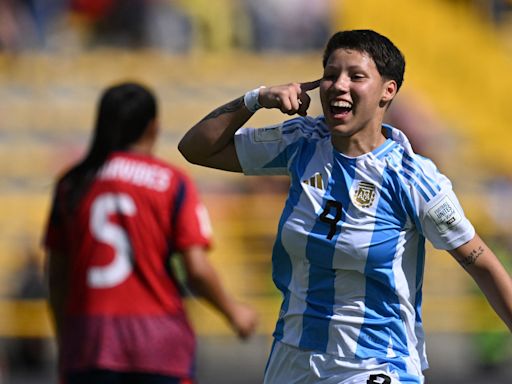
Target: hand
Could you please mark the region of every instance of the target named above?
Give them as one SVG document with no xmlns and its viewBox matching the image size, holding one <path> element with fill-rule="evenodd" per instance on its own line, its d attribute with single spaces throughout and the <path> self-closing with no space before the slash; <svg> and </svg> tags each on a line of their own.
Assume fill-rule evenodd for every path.
<svg viewBox="0 0 512 384">
<path fill-rule="evenodd" d="M 246 339 L 253 334 L 259 321 L 258 316 L 255 310 L 251 307 L 245 304 L 241 303 L 235 303 L 232 308 L 230 312 L 229 320 L 231 325 L 233 329 L 240 339 Z"/>
<path fill-rule="evenodd" d="M 261 106 L 268 109 L 273 108 L 279 109 L 284 113 L 290 115 L 298 114 L 305 117 L 311 101 L 311 99 L 307 92 L 317 88 L 320 84 L 320 80 L 315 81 L 300 83 L 293 83 L 265 88 L 260 88 L 258 101 Z"/>
</svg>

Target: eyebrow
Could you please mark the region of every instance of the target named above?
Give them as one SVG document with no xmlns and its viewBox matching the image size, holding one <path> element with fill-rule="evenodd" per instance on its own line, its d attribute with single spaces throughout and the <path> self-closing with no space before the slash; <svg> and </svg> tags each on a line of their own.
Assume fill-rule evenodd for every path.
<svg viewBox="0 0 512 384">
<path fill-rule="evenodd" d="M 365 69 L 360 65 L 352 65 L 343 69 L 352 70 L 360 70 L 364 71 Z M 334 69 L 339 69 L 340 67 L 336 65 L 330 64 L 329 64 L 323 69 L 326 70 L 331 68 Z"/>
</svg>

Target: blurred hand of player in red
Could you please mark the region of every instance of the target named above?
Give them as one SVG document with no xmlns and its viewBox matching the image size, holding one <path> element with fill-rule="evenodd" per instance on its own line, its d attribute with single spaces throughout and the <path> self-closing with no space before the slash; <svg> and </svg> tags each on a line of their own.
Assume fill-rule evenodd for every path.
<svg viewBox="0 0 512 384">
<path fill-rule="evenodd" d="M 259 322 L 259 317 L 254 309 L 246 304 L 242 303 L 235 303 L 231 309 L 229 319 L 231 326 L 240 339 L 246 339 L 254 333 Z"/>
</svg>

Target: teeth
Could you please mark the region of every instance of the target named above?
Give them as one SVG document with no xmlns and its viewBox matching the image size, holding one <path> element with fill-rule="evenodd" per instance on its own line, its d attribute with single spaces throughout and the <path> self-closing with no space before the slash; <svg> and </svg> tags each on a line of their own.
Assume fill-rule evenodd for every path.
<svg viewBox="0 0 512 384">
<path fill-rule="evenodd" d="M 332 103 L 331 101 L 331 106 L 335 107 L 350 108 L 352 106 L 350 102 L 344 101 L 333 101 Z"/>
</svg>

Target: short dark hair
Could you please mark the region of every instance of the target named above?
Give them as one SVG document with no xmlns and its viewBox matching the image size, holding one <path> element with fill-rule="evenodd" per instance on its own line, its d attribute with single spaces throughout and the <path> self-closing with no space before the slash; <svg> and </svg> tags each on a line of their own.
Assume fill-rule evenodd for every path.
<svg viewBox="0 0 512 384">
<path fill-rule="evenodd" d="M 372 30 L 348 30 L 336 32 L 329 40 L 324 51 L 323 60 L 324 69 L 329 58 L 334 51 L 338 49 L 351 49 L 367 53 L 374 61 L 378 71 L 382 77 L 391 80 L 395 80 L 397 84 L 397 91 L 402 86 L 405 68 L 405 58 L 399 49 L 386 37 Z"/>
</svg>

